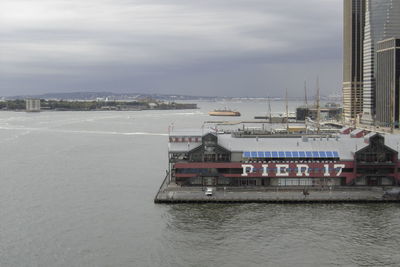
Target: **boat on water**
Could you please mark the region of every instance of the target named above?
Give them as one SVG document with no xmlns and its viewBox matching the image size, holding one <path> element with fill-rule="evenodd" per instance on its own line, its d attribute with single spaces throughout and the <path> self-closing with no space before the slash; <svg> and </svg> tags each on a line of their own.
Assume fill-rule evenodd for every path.
<svg viewBox="0 0 400 267">
<path fill-rule="evenodd" d="M 224 109 L 220 110 L 216 109 L 217 110 L 211 111 L 208 113 L 210 116 L 241 116 L 241 113 L 237 111 L 233 111 L 228 109 Z"/>
</svg>

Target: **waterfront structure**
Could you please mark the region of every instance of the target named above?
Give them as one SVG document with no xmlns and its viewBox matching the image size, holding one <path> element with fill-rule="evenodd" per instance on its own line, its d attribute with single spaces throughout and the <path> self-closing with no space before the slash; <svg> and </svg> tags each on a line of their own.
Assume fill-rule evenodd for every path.
<svg viewBox="0 0 400 267">
<path fill-rule="evenodd" d="M 362 113 L 363 103 L 363 47 L 365 12 L 365 0 L 344 0 L 344 18 L 343 41 L 344 48 L 343 59 L 343 111 L 345 120 L 348 121 L 356 119 L 358 115 Z"/>
<path fill-rule="evenodd" d="M 306 187 L 314 188 L 334 186 L 392 186 L 400 184 L 399 161 L 397 148 L 399 141 L 398 136 L 389 134 L 383 135 L 376 133 L 370 133 L 362 130 L 344 131 L 336 136 L 292 137 L 273 136 L 269 138 L 236 138 L 229 134 L 220 134 L 209 131 L 203 133 L 197 132 L 180 132 L 170 133 L 169 140 L 169 179 L 171 183 L 185 187 L 282 187 Z"/>
<path fill-rule="evenodd" d="M 392 128 L 399 128 L 400 112 L 400 90 L 399 86 L 400 68 L 400 39 L 392 38 L 378 42 L 377 49 L 377 64 L 376 97 L 376 116 L 377 124 L 384 126 L 388 126 Z"/>
<path fill-rule="evenodd" d="M 26 104 L 26 111 L 29 112 L 40 112 L 41 108 L 41 106 L 40 99 L 27 99 L 25 100 Z"/>
<path fill-rule="evenodd" d="M 342 109 L 343 108 L 338 105 L 331 103 L 329 103 L 323 107 L 319 109 L 315 106 L 301 106 L 297 108 L 296 109 L 296 120 L 299 121 L 303 121 L 308 117 L 313 120 L 317 120 L 318 118 L 318 111 L 320 112 L 320 116 L 321 120 L 339 120 L 341 117 L 342 113 Z"/>
<path fill-rule="evenodd" d="M 378 67 L 377 64 L 377 48 L 378 42 L 389 38 L 400 37 L 400 22 L 399 18 L 400 10 L 400 0 L 366 0 L 364 40 L 363 53 L 363 111 L 362 122 L 372 124 L 374 120 L 374 116 L 376 107 L 376 99 L 375 99 L 377 92 L 376 84 Z M 385 72 L 379 71 L 380 75 L 385 75 Z M 379 79 L 386 79 L 384 76 Z M 384 104 L 389 105 L 389 101 Z"/>
</svg>

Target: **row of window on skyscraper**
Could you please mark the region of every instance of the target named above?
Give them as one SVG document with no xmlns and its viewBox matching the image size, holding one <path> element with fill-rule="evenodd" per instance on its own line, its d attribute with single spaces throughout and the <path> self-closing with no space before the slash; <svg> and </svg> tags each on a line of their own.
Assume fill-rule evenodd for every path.
<svg viewBox="0 0 400 267">
<path fill-rule="evenodd" d="M 400 66 L 400 0 L 344 0 L 344 63 L 343 92 L 344 114 L 347 121 L 361 119 L 362 122 L 376 125 L 398 127 L 400 114 L 400 98 L 399 88 Z"/>
</svg>

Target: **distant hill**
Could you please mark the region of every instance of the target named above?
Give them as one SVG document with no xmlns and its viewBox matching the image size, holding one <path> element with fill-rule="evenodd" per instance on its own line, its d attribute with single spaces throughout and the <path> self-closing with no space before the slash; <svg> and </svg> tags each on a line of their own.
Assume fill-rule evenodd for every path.
<svg viewBox="0 0 400 267">
<path fill-rule="evenodd" d="M 131 93 L 124 93 L 102 92 L 72 92 L 68 93 L 50 93 L 35 95 L 23 95 L 7 97 L 4 99 L 15 99 L 38 98 L 42 99 L 73 100 L 94 100 L 99 99 L 120 100 L 127 100 L 146 99 L 167 100 L 171 101 L 172 100 L 208 100 L 215 99 L 215 97 L 187 96 L 189 95 L 177 95 L 155 94 Z"/>
</svg>

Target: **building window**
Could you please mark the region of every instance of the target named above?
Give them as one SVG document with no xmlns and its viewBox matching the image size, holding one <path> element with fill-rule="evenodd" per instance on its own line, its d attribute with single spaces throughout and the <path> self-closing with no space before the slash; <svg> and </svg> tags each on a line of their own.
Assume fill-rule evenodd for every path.
<svg viewBox="0 0 400 267">
<path fill-rule="evenodd" d="M 341 171 L 347 173 L 351 173 L 355 170 L 352 168 L 345 168 Z"/>
<path fill-rule="evenodd" d="M 204 157 L 204 161 L 207 162 L 215 162 L 216 160 L 216 155 L 214 154 L 205 154 Z"/>
</svg>

